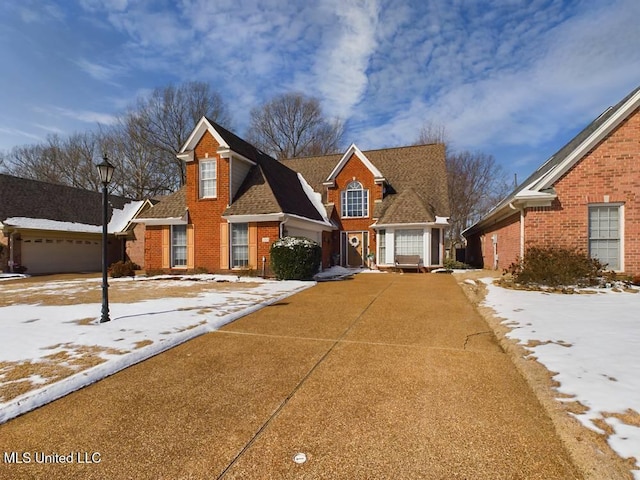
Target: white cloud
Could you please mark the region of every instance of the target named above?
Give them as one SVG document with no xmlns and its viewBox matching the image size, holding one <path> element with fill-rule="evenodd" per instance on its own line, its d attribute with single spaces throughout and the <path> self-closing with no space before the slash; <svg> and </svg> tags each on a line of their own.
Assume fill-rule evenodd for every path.
<svg viewBox="0 0 640 480">
<path fill-rule="evenodd" d="M 82 58 L 75 61 L 76 65 L 82 70 L 93 78 L 100 81 L 111 82 L 116 77 L 122 74 L 123 70 L 121 67 L 111 65 L 107 66 L 92 62 Z"/>
<path fill-rule="evenodd" d="M 63 107 L 51 106 L 46 111 L 53 114 L 69 118 L 86 123 L 91 123 L 95 124 L 98 123 L 106 125 L 114 124 L 117 120 L 115 116 L 111 114 L 86 110 L 65 108 Z"/>
</svg>

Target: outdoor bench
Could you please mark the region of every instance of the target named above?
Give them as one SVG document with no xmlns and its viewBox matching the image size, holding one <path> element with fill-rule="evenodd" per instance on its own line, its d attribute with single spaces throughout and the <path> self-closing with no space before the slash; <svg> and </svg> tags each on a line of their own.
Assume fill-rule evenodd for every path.
<svg viewBox="0 0 640 480">
<path fill-rule="evenodd" d="M 405 269 L 415 269 L 419 272 L 423 272 L 423 266 L 422 261 L 419 255 L 397 255 L 395 258 L 395 268 L 400 270 Z"/>
</svg>

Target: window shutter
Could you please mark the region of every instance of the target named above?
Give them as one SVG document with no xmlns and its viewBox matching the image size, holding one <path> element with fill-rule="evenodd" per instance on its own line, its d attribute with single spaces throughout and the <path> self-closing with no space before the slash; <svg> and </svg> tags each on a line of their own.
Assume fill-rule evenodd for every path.
<svg viewBox="0 0 640 480">
<path fill-rule="evenodd" d="M 187 269 L 195 269 L 194 254 L 194 225 L 190 224 L 191 225 L 187 225 L 187 232 L 186 230 L 187 238 Z"/>
<path fill-rule="evenodd" d="M 248 227 L 249 254 L 249 268 L 256 269 L 258 264 L 257 251 L 258 243 L 257 239 L 258 235 L 258 229 L 256 223 L 250 223 Z"/>
<path fill-rule="evenodd" d="M 224 270 L 229 270 L 229 224 L 225 222 L 220 223 L 220 268 Z"/>
<path fill-rule="evenodd" d="M 162 242 L 162 268 L 170 268 L 170 226 L 163 226 L 161 232 Z"/>
</svg>

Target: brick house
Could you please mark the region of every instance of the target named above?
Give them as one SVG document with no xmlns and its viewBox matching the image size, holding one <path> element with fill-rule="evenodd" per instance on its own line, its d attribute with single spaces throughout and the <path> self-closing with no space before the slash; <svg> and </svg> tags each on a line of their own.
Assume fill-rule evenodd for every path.
<svg viewBox="0 0 640 480">
<path fill-rule="evenodd" d="M 211 120 L 203 116 L 178 155 L 186 164 L 187 182 L 182 189 L 161 201 L 135 221 L 146 225 L 145 262 L 147 270 L 179 271 L 201 269 L 213 272 L 240 269 L 268 270 L 270 245 L 282 236 L 302 236 L 316 241 L 323 247 L 322 265 L 362 266 L 376 264 L 381 267 L 393 266 L 395 254 L 418 254 L 426 267 L 442 265 L 444 228 L 448 225 L 448 197 L 443 145 L 424 145 L 362 152 L 354 144 L 342 154 L 277 161 Z"/>
<path fill-rule="evenodd" d="M 557 246 L 580 249 L 608 264 L 608 269 L 629 274 L 640 274 L 640 88 L 637 88 L 615 106 L 609 108 L 555 154 L 482 219 L 464 232 L 467 242 L 467 261 L 487 268 L 504 269 L 524 254 L 528 246 Z"/>
<path fill-rule="evenodd" d="M 0 271 L 12 271 L 21 265 L 30 274 L 101 271 L 102 265 L 102 193 L 92 191 L 0 174 Z M 109 264 L 119 260 L 129 259 L 142 266 L 144 262 L 144 227 L 132 222 L 133 218 L 152 205 L 147 201 L 137 201 L 117 196 L 109 196 L 108 219 Z"/>
</svg>

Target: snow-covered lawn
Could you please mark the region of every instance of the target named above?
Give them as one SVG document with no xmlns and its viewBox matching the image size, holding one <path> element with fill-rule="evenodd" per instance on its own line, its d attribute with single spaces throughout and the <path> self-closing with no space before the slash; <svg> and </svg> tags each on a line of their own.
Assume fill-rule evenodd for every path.
<svg viewBox="0 0 640 480">
<path fill-rule="evenodd" d="M 100 315 L 101 279 L 96 278 L 67 281 L 33 282 L 0 282 L 0 423 L 42 405 L 201 334 L 214 330 L 242 316 L 311 286 L 313 282 L 285 281 L 281 282 L 221 275 L 195 275 L 180 279 L 163 277 L 110 279 L 110 322 L 99 324 L 95 321 Z M 178 290 L 198 293 L 181 295 Z M 118 303 L 116 298 L 126 299 L 127 303 Z M 84 303 L 88 296 L 91 303 Z"/>
<path fill-rule="evenodd" d="M 507 336 L 524 345 L 549 371 L 559 373 L 553 378 L 559 383 L 558 392 L 571 397 L 558 400 L 577 401 L 588 409 L 575 417 L 585 426 L 608 436 L 609 445 L 623 458 L 633 457 L 640 462 L 640 293 L 617 292 L 611 289 L 596 289 L 598 293 L 567 295 L 505 289 L 485 280 L 489 290 L 484 303 L 495 311 L 498 317 L 506 319 L 503 323 L 512 329 Z M 640 479 L 640 471 L 634 470 L 635 479 Z"/>
</svg>

